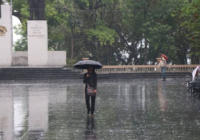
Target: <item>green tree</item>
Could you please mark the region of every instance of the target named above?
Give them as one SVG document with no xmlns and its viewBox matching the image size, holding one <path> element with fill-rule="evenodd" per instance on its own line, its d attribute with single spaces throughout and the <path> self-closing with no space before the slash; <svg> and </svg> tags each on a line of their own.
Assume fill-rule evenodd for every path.
<svg viewBox="0 0 200 140">
<path fill-rule="evenodd" d="M 83 36 L 83 45 L 84 49 L 90 52 L 90 58 L 93 59 L 101 61 L 104 64 L 112 64 L 111 60 L 115 57 L 113 52 L 111 49 L 115 46 L 113 45 L 116 41 L 118 36 L 114 28 L 114 24 L 118 24 L 119 15 L 117 15 L 118 13 L 116 12 L 121 5 L 122 1 L 120 0 L 111 1 L 101 0 L 96 1 L 96 0 L 81 0 L 76 2 L 76 6 L 79 10 L 81 16 L 82 24 L 81 29 L 81 33 Z"/>
<path fill-rule="evenodd" d="M 189 39 L 191 43 L 190 54 L 192 62 L 193 63 L 200 63 L 200 30 L 200 16 L 199 18 L 200 12 L 200 1 L 198 0 L 191 0 L 193 1 L 188 1 L 184 8 L 183 8 L 181 12 L 183 19 L 184 17 L 184 22 L 182 23 L 182 27 L 187 29 L 188 31 L 187 36 Z"/>
<path fill-rule="evenodd" d="M 146 64 L 150 61 L 151 62 L 155 62 L 157 57 L 160 53 L 164 53 L 169 56 L 171 62 L 179 62 L 184 63 L 178 60 L 183 58 L 177 57 L 177 54 L 181 52 L 179 47 L 183 44 L 177 45 L 180 40 L 179 37 L 183 36 L 183 32 L 179 35 L 180 31 L 178 27 L 178 23 L 174 15 L 179 11 L 181 7 L 183 2 L 179 0 L 175 1 L 171 0 L 162 0 L 164 1 L 154 0 L 151 1 L 147 0 L 133 0 L 135 1 L 128 0 L 126 6 L 127 6 L 124 13 L 129 13 L 124 16 L 123 24 L 118 28 L 118 34 L 120 34 L 121 42 L 125 44 L 123 48 L 117 53 L 120 54 L 121 51 L 125 50 L 128 52 L 129 56 L 123 64 L 131 64 L 133 60 L 135 64 Z M 184 50 L 183 55 L 185 59 L 186 57 L 187 49 Z M 118 55 L 118 58 L 121 59 L 120 55 Z"/>
<path fill-rule="evenodd" d="M 177 64 L 186 64 L 189 50 L 190 52 L 192 60 L 196 60 L 198 50 L 197 45 L 198 31 L 188 27 L 193 26 L 197 29 L 199 24 L 194 24 L 194 22 L 189 22 L 190 14 L 193 10 L 188 10 L 188 5 L 191 6 L 194 1 L 190 3 L 188 0 L 137 0 L 82 0 L 46 0 L 45 16 L 48 23 L 48 45 L 49 50 L 66 50 L 69 62 L 72 63 L 79 60 L 83 57 L 88 57 L 100 61 L 103 65 L 120 64 L 149 64 L 153 64 L 160 53 L 164 53 L 169 56 L 171 62 Z M 29 9 L 27 1 L 21 0 L 13 0 L 13 10 L 15 15 L 20 18 L 22 26 L 18 27 L 17 32 L 23 36 L 21 40 L 16 43 L 16 50 L 27 50 L 27 26 L 26 24 L 29 17 Z M 189 39 L 189 36 L 194 36 L 196 41 Z"/>
</svg>

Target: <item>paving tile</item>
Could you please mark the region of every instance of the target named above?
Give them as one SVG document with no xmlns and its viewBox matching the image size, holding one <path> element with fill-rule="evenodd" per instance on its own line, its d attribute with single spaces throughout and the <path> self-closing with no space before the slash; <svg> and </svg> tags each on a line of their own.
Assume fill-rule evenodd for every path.
<svg viewBox="0 0 200 140">
<path fill-rule="evenodd" d="M 71 81 L 65 80 L 53 82 L 43 81 L 33 81 L 9 82 L 0 82 L 0 139 L 9 140 L 95 140 L 167 140 L 171 139 L 178 140 L 196 140 L 200 139 L 200 101 L 187 93 L 185 84 L 188 79 L 169 79 L 164 82 L 159 79 L 141 79 L 125 80 L 121 79 L 115 80 L 98 80 L 98 92 L 96 98 L 96 104 L 95 117 L 87 116 L 84 94 L 84 85 L 82 84 L 82 80 L 73 80 Z"/>
</svg>

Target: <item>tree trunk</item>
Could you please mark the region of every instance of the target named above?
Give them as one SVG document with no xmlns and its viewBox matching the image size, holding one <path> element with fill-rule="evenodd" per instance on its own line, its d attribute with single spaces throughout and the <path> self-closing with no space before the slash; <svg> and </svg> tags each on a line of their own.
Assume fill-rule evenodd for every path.
<svg viewBox="0 0 200 140">
<path fill-rule="evenodd" d="M 147 50 L 148 48 L 147 49 L 148 41 L 147 41 L 147 29 L 146 30 L 144 34 L 144 39 L 145 39 L 145 50 L 144 50 L 144 59 L 143 59 L 143 63 L 145 65 L 147 64 Z M 147 18 L 147 9 L 150 3 L 148 0 L 145 7 L 144 7 L 144 22 L 146 22 L 146 18 Z M 146 28 L 148 28 L 146 27 Z"/>
<path fill-rule="evenodd" d="M 145 46 L 144 55 L 144 59 L 143 64 L 146 65 L 147 63 L 147 51 L 148 47 L 147 49 L 148 43 L 146 36 L 145 38 Z"/>
<path fill-rule="evenodd" d="M 68 58 L 70 55 L 69 56 L 70 52 L 70 48 L 69 50 L 68 45 L 69 47 L 68 42 L 69 42 L 68 37 L 69 36 L 65 35 L 65 41 L 66 55 L 66 60 L 68 60 Z"/>
<path fill-rule="evenodd" d="M 72 31 L 71 44 L 71 59 L 73 59 L 73 31 Z"/>
<path fill-rule="evenodd" d="M 108 57 L 107 62 L 108 60 L 107 64 L 110 65 L 110 47 L 108 45 Z"/>
</svg>

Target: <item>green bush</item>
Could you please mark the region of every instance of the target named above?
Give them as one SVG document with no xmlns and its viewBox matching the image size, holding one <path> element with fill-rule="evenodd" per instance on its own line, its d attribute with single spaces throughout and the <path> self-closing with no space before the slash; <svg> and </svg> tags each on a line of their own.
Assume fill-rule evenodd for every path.
<svg viewBox="0 0 200 140">
<path fill-rule="evenodd" d="M 76 62 L 76 60 L 74 59 L 69 59 L 66 61 L 66 65 L 69 66 L 73 66 Z"/>
</svg>

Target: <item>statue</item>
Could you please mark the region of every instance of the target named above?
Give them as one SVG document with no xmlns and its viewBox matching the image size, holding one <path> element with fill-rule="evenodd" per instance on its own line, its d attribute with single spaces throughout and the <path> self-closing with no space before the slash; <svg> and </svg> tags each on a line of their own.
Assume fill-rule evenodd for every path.
<svg viewBox="0 0 200 140">
<path fill-rule="evenodd" d="M 1 17 L 1 2 L 0 4 L 0 19 Z"/>
<path fill-rule="evenodd" d="M 44 18 L 45 12 L 45 0 L 28 0 L 29 6 L 30 16 L 29 20 L 45 20 L 45 16 Z"/>
</svg>

